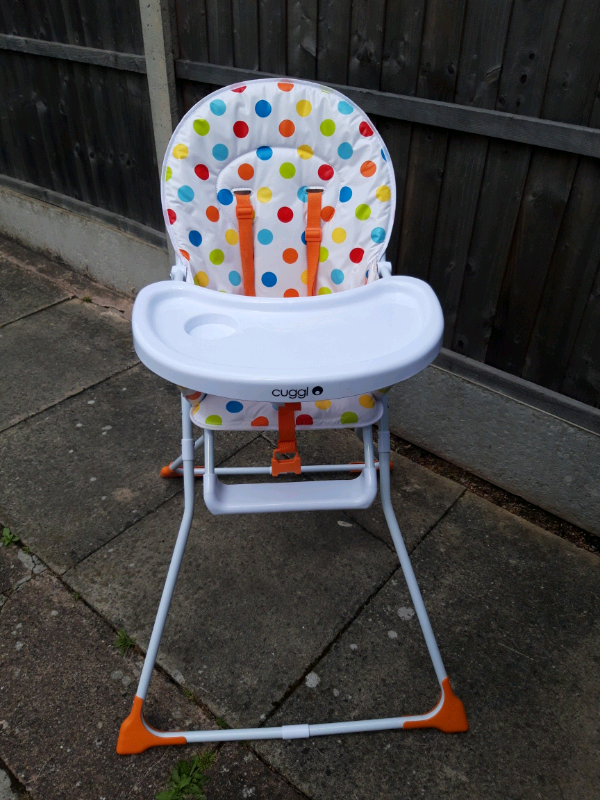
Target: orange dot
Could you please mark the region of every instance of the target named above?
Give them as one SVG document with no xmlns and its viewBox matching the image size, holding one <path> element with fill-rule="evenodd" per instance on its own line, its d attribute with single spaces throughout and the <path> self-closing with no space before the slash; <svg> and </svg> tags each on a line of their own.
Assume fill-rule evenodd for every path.
<svg viewBox="0 0 600 800">
<path fill-rule="evenodd" d="M 376 166 L 374 162 L 368 160 L 363 163 L 360 168 L 361 174 L 365 177 L 369 177 L 375 174 L 376 170 Z"/>
<path fill-rule="evenodd" d="M 295 263 L 298 258 L 298 254 L 296 250 L 292 248 L 287 248 L 283 253 L 283 259 L 285 263 L 290 264 Z"/>
<path fill-rule="evenodd" d="M 268 426 L 269 422 L 267 417 L 263 416 L 260 416 L 251 421 L 251 427 Z"/>
<path fill-rule="evenodd" d="M 279 131 L 281 135 L 287 138 L 293 135 L 295 131 L 295 127 L 294 123 L 290 120 L 283 120 L 279 126 Z"/>
<path fill-rule="evenodd" d="M 249 163 L 243 163 L 238 169 L 238 174 L 241 179 L 245 180 L 249 180 L 253 178 L 254 174 L 254 169 Z"/>
<path fill-rule="evenodd" d="M 284 297 L 299 297 L 299 294 L 297 290 L 293 289 L 287 289 L 284 293 Z"/>
<path fill-rule="evenodd" d="M 188 252 L 182 249 L 181 248 L 180 252 L 183 257 L 189 261 L 190 260 L 190 256 Z"/>
<path fill-rule="evenodd" d="M 206 210 L 206 215 L 208 219 L 212 222 L 217 222 L 220 217 L 219 210 L 213 206 L 209 206 Z"/>
<path fill-rule="evenodd" d="M 290 92 L 293 88 L 293 84 L 289 83 L 281 82 L 277 84 L 279 89 L 285 92 Z"/>
<path fill-rule="evenodd" d="M 322 220 L 326 222 L 332 219 L 333 215 L 334 217 L 335 209 L 330 206 L 325 206 L 321 212 L 321 216 Z"/>
</svg>

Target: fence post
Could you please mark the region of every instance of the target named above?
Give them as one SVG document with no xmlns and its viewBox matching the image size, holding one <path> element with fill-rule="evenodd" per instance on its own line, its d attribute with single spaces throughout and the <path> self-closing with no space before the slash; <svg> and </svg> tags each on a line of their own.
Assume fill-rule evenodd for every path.
<svg viewBox="0 0 600 800">
<path fill-rule="evenodd" d="M 159 177 L 165 152 L 172 133 L 178 121 L 173 45 L 169 0 L 139 0 L 150 102 L 154 137 L 159 173 Z M 175 263 L 175 256 L 170 239 L 167 235 L 167 244 L 170 264 Z"/>
</svg>

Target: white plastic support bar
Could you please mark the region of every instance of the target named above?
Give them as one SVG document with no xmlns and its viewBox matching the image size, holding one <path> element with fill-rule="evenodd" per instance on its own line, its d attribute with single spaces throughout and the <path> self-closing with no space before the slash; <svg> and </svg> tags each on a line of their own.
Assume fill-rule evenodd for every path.
<svg viewBox="0 0 600 800">
<path fill-rule="evenodd" d="M 182 455 L 181 455 L 173 461 L 169 466 L 172 471 L 176 471 L 181 466 L 183 459 Z M 197 451 L 202 445 L 204 441 L 204 435 L 202 435 L 194 442 L 194 451 Z M 180 474 L 183 474 L 182 470 Z"/>
<path fill-rule="evenodd" d="M 346 464 L 308 465 L 301 467 L 301 473 L 324 473 L 347 472 L 361 472 L 365 467 L 365 463 L 349 463 Z M 216 467 L 214 471 L 216 475 L 272 475 L 272 468 L 269 466 L 261 467 Z M 194 467 L 194 474 L 196 478 L 205 475 L 205 467 Z M 174 468 L 171 464 L 170 469 L 178 475 L 183 476 L 183 469 L 180 467 Z M 377 459 L 374 464 L 375 469 L 379 469 L 379 462 Z"/>
</svg>

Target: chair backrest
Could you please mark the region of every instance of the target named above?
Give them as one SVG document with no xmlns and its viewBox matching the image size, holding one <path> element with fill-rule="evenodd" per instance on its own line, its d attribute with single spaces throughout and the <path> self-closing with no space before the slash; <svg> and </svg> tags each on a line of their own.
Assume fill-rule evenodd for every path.
<svg viewBox="0 0 600 800">
<path fill-rule="evenodd" d="M 253 227 L 256 296 L 272 297 L 307 296 L 305 243 L 307 188 L 322 188 L 322 237 L 315 295 L 351 289 L 377 278 L 375 266 L 384 253 L 391 232 L 395 208 L 395 180 L 388 150 L 370 120 L 344 95 L 315 83 L 296 80 L 263 79 L 227 87 L 205 97 L 185 115 L 172 136 L 163 164 L 161 194 L 166 226 L 178 256 L 187 268 L 188 279 L 205 288 L 232 293 L 244 294 L 234 191 L 249 188 L 255 215 Z"/>
</svg>

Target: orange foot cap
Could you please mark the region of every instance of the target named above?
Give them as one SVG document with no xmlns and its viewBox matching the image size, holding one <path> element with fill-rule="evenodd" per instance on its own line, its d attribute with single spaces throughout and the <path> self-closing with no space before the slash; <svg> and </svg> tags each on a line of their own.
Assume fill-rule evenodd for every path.
<svg viewBox="0 0 600 800">
<path fill-rule="evenodd" d="M 463 703 L 454 693 L 450 685 L 449 678 L 446 677 L 442 682 L 443 696 L 444 700 L 442 705 L 433 717 L 423 720 L 415 720 L 404 722 L 404 729 L 427 728 L 436 728 L 446 733 L 451 733 L 466 732 L 469 727 Z"/>
<path fill-rule="evenodd" d="M 135 696 L 132 709 L 129 715 L 121 725 L 116 751 L 120 755 L 141 753 L 153 746 L 177 744 L 187 744 L 184 736 L 176 736 L 162 737 L 147 729 L 142 720 L 142 710 L 143 702 L 142 698 Z"/>
</svg>

